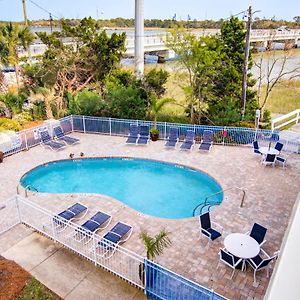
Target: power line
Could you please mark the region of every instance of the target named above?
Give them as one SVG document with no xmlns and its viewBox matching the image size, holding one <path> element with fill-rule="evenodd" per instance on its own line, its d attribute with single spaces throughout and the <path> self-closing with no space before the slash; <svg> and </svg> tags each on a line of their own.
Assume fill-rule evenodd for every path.
<svg viewBox="0 0 300 300">
<path fill-rule="evenodd" d="M 49 15 L 53 16 L 57 19 L 61 19 L 60 18 L 49 11 L 38 4 L 32 0 L 27 0 L 30 2 L 40 9 L 45 12 Z"/>
</svg>

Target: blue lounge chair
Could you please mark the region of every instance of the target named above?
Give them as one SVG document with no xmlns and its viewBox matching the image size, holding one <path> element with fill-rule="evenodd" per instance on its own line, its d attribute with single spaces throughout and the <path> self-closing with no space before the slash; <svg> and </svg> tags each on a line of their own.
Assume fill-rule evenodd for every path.
<svg viewBox="0 0 300 300">
<path fill-rule="evenodd" d="M 259 148 L 258 141 L 253 141 L 253 150 L 254 154 L 262 155 L 262 154 L 259 150 Z"/>
<path fill-rule="evenodd" d="M 96 233 L 98 230 L 102 230 L 104 229 L 110 224 L 112 217 L 109 215 L 100 211 L 99 210 L 96 214 L 80 226 L 76 231 L 74 235 L 76 241 L 80 242 L 84 241 L 86 243 L 85 244 L 89 242 L 92 237 L 92 235 Z"/>
<path fill-rule="evenodd" d="M 41 131 L 40 133 L 41 141 L 41 145 L 49 147 L 52 150 L 59 150 L 65 147 L 66 147 L 66 145 L 52 140 L 47 130 L 45 131 Z"/>
<path fill-rule="evenodd" d="M 54 128 L 54 133 L 57 140 L 64 142 L 69 145 L 73 145 L 77 143 L 79 143 L 80 140 L 76 138 L 70 137 L 65 135 L 61 127 L 59 126 L 58 126 Z"/>
<path fill-rule="evenodd" d="M 195 140 L 195 135 L 194 131 L 190 130 L 187 130 L 186 136 L 183 143 L 180 147 L 180 149 L 185 150 L 190 150 L 194 144 Z"/>
<path fill-rule="evenodd" d="M 170 130 L 169 137 L 167 139 L 167 143 L 166 141 L 165 147 L 175 148 L 178 142 L 178 128 L 174 127 L 171 127 Z"/>
<path fill-rule="evenodd" d="M 222 234 L 223 228 L 218 224 L 214 222 L 212 222 L 211 223 L 209 211 L 199 216 L 200 230 L 201 235 L 202 235 L 210 240 L 208 241 L 213 241 L 218 238 L 222 236 Z M 213 224 L 220 229 L 219 230 L 219 231 L 216 230 L 211 227 L 211 224 Z"/>
<path fill-rule="evenodd" d="M 131 235 L 133 230 L 132 226 L 129 225 L 122 222 L 118 222 L 109 232 L 105 234 L 101 240 L 97 243 L 96 249 L 97 255 L 98 255 L 102 257 L 109 258 L 113 255 L 118 245 L 123 243 L 125 242 L 129 239 Z"/>
<path fill-rule="evenodd" d="M 126 143 L 129 144 L 136 144 L 138 137 L 138 129 L 139 129 L 137 125 L 135 125 L 131 124 L 130 126 L 129 133 Z"/>
<path fill-rule="evenodd" d="M 141 125 L 140 128 L 139 137 L 137 141 L 137 145 L 138 144 L 144 145 L 147 144 L 150 138 L 150 130 L 148 125 Z"/>
<path fill-rule="evenodd" d="M 199 147 L 199 150 L 210 151 L 213 143 L 213 131 L 209 130 L 204 130 L 203 135 L 203 137 Z"/>
<path fill-rule="evenodd" d="M 55 216 L 53 219 L 54 224 L 59 227 L 63 227 L 64 228 L 69 222 L 83 218 L 86 214 L 88 210 L 88 208 L 82 204 L 78 202 L 73 205 Z"/>
<path fill-rule="evenodd" d="M 263 239 L 266 237 L 267 229 L 263 226 L 259 224 L 255 223 L 254 223 L 252 228 L 250 232 L 247 232 L 247 234 L 248 234 L 257 241 L 260 246 L 261 246 L 267 241 Z"/>
</svg>

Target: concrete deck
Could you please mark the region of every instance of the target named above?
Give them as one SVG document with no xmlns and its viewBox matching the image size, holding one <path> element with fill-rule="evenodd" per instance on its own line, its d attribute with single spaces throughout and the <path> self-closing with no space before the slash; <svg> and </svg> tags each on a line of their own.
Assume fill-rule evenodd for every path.
<svg viewBox="0 0 300 300">
<path fill-rule="evenodd" d="M 215 178 L 224 189 L 234 186 L 247 188 L 247 195 L 244 207 L 240 209 L 241 194 L 237 191 L 226 192 L 224 202 L 212 211 L 212 219 L 224 227 L 224 236 L 230 233 L 248 231 L 254 222 L 260 223 L 268 228 L 267 239 L 264 249 L 270 254 L 279 249 L 300 186 L 300 165 L 299 154 L 290 154 L 287 169 L 260 166 L 258 156 L 253 156 L 251 148 L 245 147 L 214 146 L 210 153 L 200 153 L 195 149 L 190 152 L 182 152 L 178 150 L 166 150 L 162 141 L 151 143 L 147 146 L 129 146 L 124 144 L 125 138 L 94 135 L 73 134 L 81 139 L 81 143 L 56 153 L 39 147 L 8 157 L 0 167 L 0 179 L 5 189 L 0 190 L 0 202 L 15 194 L 17 185 L 22 175 L 33 167 L 49 161 L 68 158 L 70 152 L 75 153 L 75 158 L 81 152 L 90 157 L 107 156 L 123 156 L 156 159 L 185 165 L 203 170 Z M 155 234 L 164 228 L 171 232 L 172 247 L 168 248 L 157 261 L 168 268 L 217 292 L 231 299 L 263 299 L 269 281 L 264 272 L 258 273 L 258 284 L 253 286 L 253 273 L 250 268 L 245 272 L 237 272 L 234 278 L 230 281 L 231 269 L 222 264 L 217 271 L 219 247 L 223 247 L 223 238 L 216 241 L 208 249 L 206 240 L 199 239 L 198 218 L 178 220 L 161 219 L 140 214 L 116 200 L 102 195 L 89 195 L 85 194 L 65 195 L 31 194 L 30 199 L 56 213 L 77 199 L 89 206 L 90 211 L 102 210 L 112 214 L 113 222 L 120 220 L 132 224 L 134 228 L 134 234 L 123 246 L 145 256 L 143 245 L 138 237 L 141 230 L 148 229 L 150 234 Z M 90 297 L 91 290 L 89 287 L 95 279 L 100 287 L 102 283 L 102 274 L 97 281 L 99 269 L 87 267 L 88 263 L 63 249 L 55 250 L 57 246 L 34 233 L 28 235 L 28 230 L 24 231 L 24 240 L 20 237 L 7 249 L 0 248 L 2 255 L 17 261 L 51 289 L 64 297 L 77 294 L 74 281 L 56 288 L 55 281 L 64 282 L 67 268 L 63 264 L 67 264 L 76 275 L 74 280 L 87 287 L 85 296 Z M 23 249 L 32 245 L 32 255 L 36 251 L 38 258 L 36 262 L 31 254 L 24 260 Z M 124 297 L 122 288 L 117 283 L 110 292 Z M 128 292 L 128 300 L 141 295 Z M 55 260 L 57 253 L 61 255 L 62 260 Z M 53 265 L 54 277 L 49 271 Z M 7 232 L 6 236 L 13 236 L 12 232 Z M 81 268 L 76 269 L 77 264 L 82 264 Z M 0 246 L 4 237 L 0 237 Z M 43 263 L 38 264 L 43 257 Z M 83 294 L 77 296 L 83 298 Z"/>
</svg>

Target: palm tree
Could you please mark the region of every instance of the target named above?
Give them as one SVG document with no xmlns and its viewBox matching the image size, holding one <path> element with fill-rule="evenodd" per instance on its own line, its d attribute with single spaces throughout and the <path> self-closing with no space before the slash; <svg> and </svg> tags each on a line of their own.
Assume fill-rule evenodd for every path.
<svg viewBox="0 0 300 300">
<path fill-rule="evenodd" d="M 168 98 L 159 99 L 153 94 L 151 95 L 150 96 L 150 110 L 154 117 L 154 127 L 156 130 L 157 126 L 157 117 L 158 115 L 166 104 L 169 103 L 174 102 L 174 99 Z"/>
<path fill-rule="evenodd" d="M 146 255 L 148 260 L 149 259 L 154 260 L 155 257 L 162 254 L 164 249 L 165 248 L 171 246 L 172 243 L 169 237 L 170 233 L 164 230 L 161 231 L 161 232 L 153 237 L 152 237 L 145 231 L 141 232 L 140 237 L 140 238 L 144 244 L 146 251 Z"/>
<path fill-rule="evenodd" d="M 11 22 L 8 24 L 0 26 L 0 62 L 4 65 L 12 65 L 15 67 L 16 81 L 19 88 L 19 58 L 18 51 L 17 47 L 21 45 L 26 50 L 28 49 L 34 38 L 34 35 L 30 31 L 28 27 L 21 28 L 17 25 L 13 25 Z"/>
<path fill-rule="evenodd" d="M 152 260 L 157 256 L 162 254 L 164 249 L 165 248 L 171 246 L 172 243 L 169 237 L 170 233 L 165 231 L 166 230 L 162 230 L 161 232 L 153 237 L 150 236 L 146 231 L 142 231 L 140 234 L 140 238 L 145 246 L 147 259 Z M 145 275 L 145 268 L 144 263 L 140 263 L 139 268 L 139 276 L 142 282 L 144 283 Z"/>
<path fill-rule="evenodd" d="M 32 99 L 36 100 L 40 100 L 44 101 L 46 114 L 46 118 L 48 119 L 52 119 L 54 118 L 51 106 L 51 101 L 52 103 L 55 99 L 55 90 L 53 89 L 48 88 L 44 87 L 39 87 L 39 88 L 35 90 L 35 92 L 30 95 Z"/>
</svg>

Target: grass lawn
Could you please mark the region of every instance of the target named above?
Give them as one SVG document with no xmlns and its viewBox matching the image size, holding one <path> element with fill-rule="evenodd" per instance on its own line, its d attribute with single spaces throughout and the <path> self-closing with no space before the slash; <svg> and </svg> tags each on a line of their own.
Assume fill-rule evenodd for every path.
<svg viewBox="0 0 300 300">
<path fill-rule="evenodd" d="M 285 114 L 300 108 L 300 81 L 293 80 L 295 81 L 284 81 L 274 88 L 269 98 L 266 108 L 272 112 L 272 113 Z"/>
<path fill-rule="evenodd" d="M 31 278 L 27 283 L 19 297 L 18 300 L 57 300 L 61 299 L 60 297 L 55 294 L 43 285 L 38 281 L 35 278 L 31 277 Z"/>
</svg>

